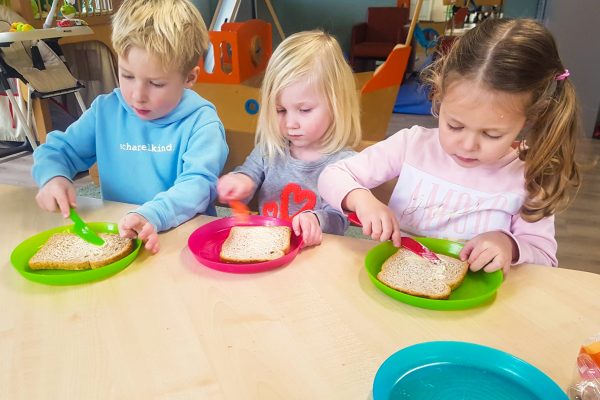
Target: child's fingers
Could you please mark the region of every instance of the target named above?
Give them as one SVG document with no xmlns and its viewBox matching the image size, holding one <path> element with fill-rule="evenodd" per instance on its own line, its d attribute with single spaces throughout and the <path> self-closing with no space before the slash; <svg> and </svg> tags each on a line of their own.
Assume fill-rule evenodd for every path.
<svg viewBox="0 0 600 400">
<path fill-rule="evenodd" d="M 137 214 L 130 213 L 123 218 L 119 227 L 120 231 L 122 230 L 122 233 L 126 233 L 128 235 L 125 237 L 135 238 L 137 237 L 143 240 L 140 236 L 145 224 L 145 221 L 140 218 Z"/>
<path fill-rule="evenodd" d="M 482 269 L 486 272 L 493 272 L 497 270 L 501 269 L 507 273 L 510 268 L 511 259 L 510 260 L 502 254 L 498 254 Z"/>
<path fill-rule="evenodd" d="M 474 245 L 471 241 L 470 241 L 466 243 L 462 249 L 459 254 L 459 259 L 462 261 L 466 261 L 469 257 L 475 246 Z"/>
<path fill-rule="evenodd" d="M 391 238 L 394 245 L 394 246 L 399 247 L 401 246 L 401 242 L 402 234 L 399 223 L 396 219 L 397 218 L 393 218 L 393 224 L 394 230 Z"/>
<path fill-rule="evenodd" d="M 218 189 L 218 198 L 220 202 L 225 204 L 229 202 L 230 198 L 229 190 L 222 189 Z"/>
<path fill-rule="evenodd" d="M 56 197 L 56 203 L 60 212 L 64 218 L 69 218 L 71 203 L 68 197 L 68 194 L 65 192 Z"/>
<path fill-rule="evenodd" d="M 470 265 L 470 269 L 475 272 L 483 268 L 487 265 L 494 260 L 495 255 L 488 249 L 481 251 L 475 250 L 471 254 L 468 261 Z"/>
<path fill-rule="evenodd" d="M 119 227 L 119 231 L 120 237 L 134 239 L 137 237 L 137 232 L 131 229 L 128 229 L 123 227 Z"/>
<path fill-rule="evenodd" d="M 308 227 L 310 234 L 310 239 L 311 245 L 317 245 L 321 243 L 322 241 L 322 232 L 319 224 L 314 222 L 315 221 L 311 221 L 309 227 Z"/>
<path fill-rule="evenodd" d="M 135 229 L 138 233 L 138 238 L 144 241 L 148 240 L 148 239 L 154 232 L 154 227 L 149 223 L 144 223 L 137 226 L 142 228 L 140 229 Z"/>
<path fill-rule="evenodd" d="M 302 233 L 302 229 L 299 216 L 297 216 L 292 219 L 292 228 L 297 237 L 298 236 Z M 303 241 L 304 239 L 304 234 L 303 236 Z"/>
<path fill-rule="evenodd" d="M 75 187 L 71 184 L 69 184 L 67 188 L 67 196 L 69 203 L 71 207 L 75 208 L 77 207 L 76 198 L 76 194 Z"/>
<path fill-rule="evenodd" d="M 36 201 L 38 205 L 42 210 L 52 212 L 56 211 L 57 203 L 56 205 L 56 200 L 51 196 L 46 195 L 43 191 L 40 191 L 36 196 Z"/>
<path fill-rule="evenodd" d="M 159 250 L 159 245 L 158 236 L 157 234 L 154 234 L 150 235 L 147 241 L 146 240 L 145 248 L 151 252 L 152 254 L 156 254 Z"/>
<path fill-rule="evenodd" d="M 496 256 L 489 262 L 483 267 L 484 272 L 490 273 L 503 268 L 503 263 L 500 256 Z"/>
<path fill-rule="evenodd" d="M 399 229 L 395 229 L 393 233 L 392 234 L 391 239 L 395 247 L 401 247 L 401 239 L 402 237 L 401 232 Z"/>
<path fill-rule="evenodd" d="M 397 223 L 396 225 L 394 219 L 387 219 L 382 222 L 382 231 L 380 237 L 380 241 L 384 241 L 394 237 L 393 236 L 397 231 Z M 399 239 L 398 242 L 399 244 Z"/>
<path fill-rule="evenodd" d="M 382 237 L 382 233 L 383 229 L 381 220 L 377 219 L 378 220 L 373 221 L 371 225 L 371 238 L 374 240 L 380 240 Z"/>
</svg>

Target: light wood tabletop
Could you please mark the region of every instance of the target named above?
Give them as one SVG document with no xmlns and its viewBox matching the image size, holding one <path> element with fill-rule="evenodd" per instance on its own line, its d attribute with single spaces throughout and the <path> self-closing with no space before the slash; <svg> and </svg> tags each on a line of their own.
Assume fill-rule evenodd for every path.
<svg viewBox="0 0 600 400">
<path fill-rule="evenodd" d="M 364 268 L 364 256 L 377 242 L 353 238 L 327 235 L 320 246 L 302 251 L 289 266 L 252 275 L 230 274 L 208 269 L 197 262 L 186 246 L 190 233 L 213 218 L 200 216 L 160 236 L 161 251 L 154 257 L 143 251 L 127 269 L 105 280 L 83 285 L 59 287 L 29 282 L 10 265 L 10 253 L 20 242 L 41 231 L 68 224 L 60 215 L 43 212 L 35 206 L 35 189 L 0 185 L 0 311 L 0 399 L 369 399 L 375 374 L 385 359 L 402 348 L 426 341 L 451 340 L 477 343 L 506 351 L 536 366 L 566 390 L 575 376 L 575 361 L 581 343 L 600 330 L 600 275 L 565 269 L 526 265 L 516 267 L 506 278 L 493 303 L 465 311 L 436 311 L 412 307 L 386 296 L 372 285 Z M 79 212 L 85 221 L 117 221 L 133 206 L 79 197 Z"/>
</svg>

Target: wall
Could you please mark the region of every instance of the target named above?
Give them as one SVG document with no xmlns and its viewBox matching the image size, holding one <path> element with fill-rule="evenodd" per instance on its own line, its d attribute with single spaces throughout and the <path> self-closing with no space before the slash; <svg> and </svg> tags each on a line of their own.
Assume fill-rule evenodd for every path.
<svg viewBox="0 0 600 400">
<path fill-rule="evenodd" d="M 322 28 L 336 36 L 340 42 L 344 51 L 348 52 L 352 25 L 366 21 L 367 10 L 368 6 L 396 6 L 397 0 L 270 0 L 284 30 L 287 35 L 303 30 Z M 508 17 L 528 17 L 535 18 L 538 6 L 538 0 L 504 0 L 504 14 Z M 200 10 L 208 27 L 219 0 L 192 0 Z M 258 10 L 258 17 L 272 23 L 270 16 L 263 0 L 255 0 Z M 439 10 L 443 0 L 430 0 L 434 2 L 432 16 L 438 18 L 441 14 Z M 274 28 L 274 47 L 279 43 L 279 38 Z M 253 2 L 250 0 L 242 0 L 244 9 Z"/>
<path fill-rule="evenodd" d="M 519 17 L 536 18 L 538 9 L 538 0 L 505 0 L 503 6 L 503 16 L 513 18 Z"/>
<path fill-rule="evenodd" d="M 199 10 L 202 16 L 207 27 L 209 27 L 210 23 L 216 7 L 216 1 L 213 5 L 212 2 L 208 0 L 190 0 Z"/>
<path fill-rule="evenodd" d="M 321 28 L 337 37 L 344 50 L 348 52 L 352 25 L 366 21 L 367 7 L 372 6 L 396 6 L 396 0 L 381 0 L 377 1 L 363 0 L 271 0 L 272 5 L 286 35 L 300 31 Z M 208 27 L 217 6 L 218 0 L 192 0 L 200 9 Z M 258 17 L 267 21 L 273 22 L 263 0 L 255 0 L 258 11 Z M 280 42 L 276 29 L 273 28 L 274 47 Z M 241 0 L 245 3 L 251 3 L 251 0 Z"/>
<path fill-rule="evenodd" d="M 600 40 L 592 38 L 600 36 L 598 25 L 600 18 L 600 8 L 597 0 L 546 0 L 544 16 L 544 24 L 548 27 L 555 37 L 563 63 L 571 72 L 570 80 L 575 84 L 582 108 L 582 114 L 585 132 L 586 136 L 591 136 L 600 106 Z"/>
</svg>

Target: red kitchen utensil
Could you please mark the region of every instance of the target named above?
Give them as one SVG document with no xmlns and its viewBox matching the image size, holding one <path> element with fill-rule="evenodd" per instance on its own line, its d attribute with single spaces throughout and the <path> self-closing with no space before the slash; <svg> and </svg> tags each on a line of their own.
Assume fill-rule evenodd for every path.
<svg viewBox="0 0 600 400">
<path fill-rule="evenodd" d="M 401 246 L 426 259 L 434 263 L 438 263 L 442 261 L 436 256 L 436 254 L 420 243 L 415 240 L 411 238 L 406 236 L 402 236 L 401 241 Z M 346 214 L 348 220 L 352 223 L 358 226 L 362 226 L 361 222 L 355 212 L 351 212 Z"/>
</svg>

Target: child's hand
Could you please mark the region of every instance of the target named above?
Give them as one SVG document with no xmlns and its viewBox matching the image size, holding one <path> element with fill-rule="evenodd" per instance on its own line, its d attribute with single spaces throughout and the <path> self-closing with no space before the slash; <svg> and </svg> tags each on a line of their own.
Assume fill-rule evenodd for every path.
<svg viewBox="0 0 600 400">
<path fill-rule="evenodd" d="M 344 203 L 349 210 L 354 210 L 362 225 L 363 234 L 381 242 L 391 239 L 395 247 L 400 247 L 401 233 L 398 222 L 392 210 L 374 197 L 370 191 L 362 189 L 358 189 L 350 192 L 344 201 Z"/>
<path fill-rule="evenodd" d="M 71 207 L 76 207 L 76 192 L 73 183 L 65 177 L 58 176 L 49 180 L 38 192 L 36 196 L 36 201 L 39 207 L 43 210 L 53 212 L 60 211 L 64 218 L 68 218 Z"/>
<path fill-rule="evenodd" d="M 154 228 L 155 227 L 139 214 L 135 213 L 128 213 L 119 221 L 119 228 L 120 236 L 134 239 L 137 238 L 145 242 L 145 248 L 155 255 L 159 250 L 158 235 Z"/>
<path fill-rule="evenodd" d="M 492 272 L 501 269 L 508 274 L 513 259 L 516 257 L 517 247 L 511 237 L 504 233 L 499 231 L 494 231 L 481 234 L 467 242 L 459 254 L 460 260 L 469 262 L 471 271 L 477 271 L 483 268 L 484 272 Z"/>
<path fill-rule="evenodd" d="M 317 216 L 311 212 L 304 212 L 295 216 L 292 220 L 292 225 L 294 232 L 298 237 L 301 233 L 305 248 L 306 247 L 318 245 L 322 242 L 322 231 Z"/>
<path fill-rule="evenodd" d="M 217 192 L 220 203 L 226 204 L 233 200 L 244 200 L 252 194 L 255 185 L 251 178 L 244 174 L 240 173 L 229 173 L 219 178 L 217 185 Z"/>
</svg>

